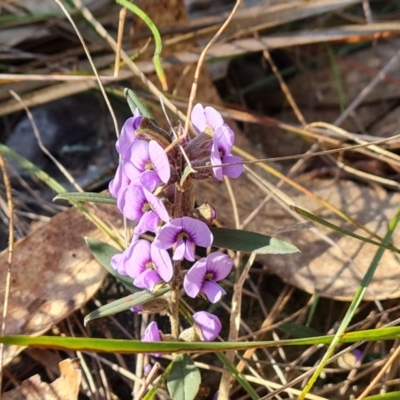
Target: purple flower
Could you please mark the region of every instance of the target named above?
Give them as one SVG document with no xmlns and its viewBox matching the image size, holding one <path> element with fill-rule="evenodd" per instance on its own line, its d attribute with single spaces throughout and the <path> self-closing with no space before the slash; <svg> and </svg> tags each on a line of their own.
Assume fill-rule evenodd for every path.
<svg viewBox="0 0 400 400">
<path fill-rule="evenodd" d="M 207 247 L 211 245 L 213 240 L 213 236 L 209 228 L 205 223 L 190 217 L 181 217 L 173 220 L 164 225 L 158 233 L 154 241 L 154 244 L 157 248 L 165 250 L 175 246 L 173 257 L 173 260 L 181 260 L 184 258 L 189 261 L 195 261 L 194 249 L 195 245 L 203 247 Z"/>
<path fill-rule="evenodd" d="M 212 136 L 215 131 L 219 127 L 225 124 L 221 115 L 218 111 L 211 107 L 204 107 L 199 103 L 193 107 L 191 115 L 191 121 L 197 133 L 204 132 Z"/>
<path fill-rule="evenodd" d="M 141 339 L 143 343 L 144 342 L 153 342 L 162 341 L 162 338 L 156 322 L 152 321 L 147 327 Z M 149 354 L 155 357 L 160 357 L 160 353 L 151 353 Z"/>
<path fill-rule="evenodd" d="M 163 281 L 165 282 L 169 282 L 173 275 L 173 266 L 169 255 L 167 251 L 158 249 L 152 244 L 145 240 L 137 240 L 128 247 L 126 255 L 124 259 L 124 267 L 126 275 L 130 276 L 133 280 L 134 285 L 139 288 L 144 288 L 152 291 L 156 285 Z"/>
<path fill-rule="evenodd" d="M 231 271 L 233 263 L 231 259 L 226 255 L 220 252 L 211 253 L 207 258 L 202 258 L 193 265 L 185 276 L 183 285 L 186 292 L 190 297 L 195 298 L 200 292 L 204 293 L 211 303 L 215 303 L 219 301 L 222 295 L 226 294 L 225 290 L 218 284 L 216 282 L 226 278 Z"/>
<path fill-rule="evenodd" d="M 201 311 L 194 314 L 193 317 L 197 326 L 201 330 L 201 335 L 204 341 L 213 341 L 217 337 L 221 330 L 222 326 L 220 320 L 214 315 L 204 311 Z"/>
<path fill-rule="evenodd" d="M 122 159 L 118 167 L 114 178 L 110 181 L 109 186 L 109 190 L 112 196 L 116 198 L 120 195 L 125 188 L 131 183 L 131 180 L 126 176 L 124 172 L 123 162 Z"/>
<path fill-rule="evenodd" d="M 122 252 L 124 253 L 118 253 L 114 255 L 111 259 L 111 265 L 116 272 L 120 275 L 127 275 L 126 271 L 125 270 L 125 261 L 126 251 Z"/>
<path fill-rule="evenodd" d="M 239 163 L 244 161 L 241 157 L 229 155 L 234 145 L 234 133 L 226 124 L 217 129 L 213 137 L 213 143 L 211 151 L 211 164 L 214 166 L 213 171 L 216 178 L 222 181 L 223 175 L 224 175 L 230 178 L 238 178 L 244 169 L 243 165 L 238 164 L 238 165 L 221 166 L 221 164 L 230 163 Z"/>
<path fill-rule="evenodd" d="M 132 117 L 128 118 L 124 124 L 122 128 L 120 136 L 116 143 L 116 148 L 119 154 L 124 158 L 130 146 L 133 142 L 137 140 L 136 131 L 138 129 L 143 118 L 143 116 L 139 114 L 139 110 L 135 109 Z"/>
<path fill-rule="evenodd" d="M 117 204 L 122 214 L 127 218 L 133 221 L 139 221 L 139 223 L 135 230 L 136 235 L 146 232 L 146 231 L 157 232 L 160 219 L 167 223 L 169 220 L 169 215 L 163 203 L 160 199 L 145 188 L 137 184 L 131 184 L 126 188 L 117 199 Z"/>
<path fill-rule="evenodd" d="M 152 140 L 149 142 L 142 140 L 135 140 L 130 147 L 128 152 L 126 154 L 126 162 L 124 166 L 124 173 L 132 180 L 134 180 L 144 172 L 149 171 L 154 175 L 154 179 L 164 183 L 168 183 L 170 176 L 170 167 L 167 155 L 165 151 L 156 141 Z"/>
</svg>

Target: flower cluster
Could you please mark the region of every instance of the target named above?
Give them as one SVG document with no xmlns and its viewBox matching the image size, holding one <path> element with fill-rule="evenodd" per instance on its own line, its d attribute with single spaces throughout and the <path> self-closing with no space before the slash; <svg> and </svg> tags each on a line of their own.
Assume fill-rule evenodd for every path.
<svg viewBox="0 0 400 400">
<path fill-rule="evenodd" d="M 224 176 L 235 179 L 243 172 L 242 159 L 231 154 L 234 142 L 234 133 L 224 121 L 220 113 L 213 108 L 197 104 L 192 110 L 191 121 L 197 134 L 192 138 L 183 136 L 181 124 L 171 132 L 164 131 L 152 120 L 141 115 L 135 110 L 134 115 L 126 121 L 116 145 L 120 158 L 120 162 L 114 178 L 109 185 L 110 193 L 116 198 L 118 207 L 124 217 L 137 223 L 131 242 L 123 253 L 115 255 L 111 261 L 112 267 L 121 275 L 129 276 L 136 287 L 153 291 L 167 283 L 174 292 L 179 293 L 182 286 L 188 296 L 194 298 L 200 295 L 216 304 L 226 292 L 217 282 L 228 276 L 232 268 L 232 260 L 224 253 L 216 252 L 196 261 L 195 246 L 207 248 L 213 244 L 213 236 L 209 225 L 215 217 L 215 210 L 207 203 L 195 208 L 192 179 L 213 179 L 222 180 Z M 179 335 L 181 340 L 214 340 L 222 329 L 218 317 L 202 310 L 193 315 L 193 326 Z M 147 326 L 142 341 L 161 341 L 163 336 L 153 321 Z M 171 302 L 166 311 L 172 319 L 177 317 L 179 308 Z M 155 237 L 152 243 L 139 237 L 145 233 L 152 233 Z M 194 263 L 188 270 L 183 268 L 183 261 Z M 179 146 L 174 146 L 172 140 L 181 136 Z M 172 332 L 172 338 L 178 339 L 177 332 Z M 134 309 L 143 311 L 145 305 Z"/>
</svg>

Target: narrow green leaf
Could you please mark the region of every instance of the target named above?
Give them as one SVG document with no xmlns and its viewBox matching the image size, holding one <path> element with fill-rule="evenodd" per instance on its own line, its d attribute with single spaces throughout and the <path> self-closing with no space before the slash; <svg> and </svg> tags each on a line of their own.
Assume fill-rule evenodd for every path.
<svg viewBox="0 0 400 400">
<path fill-rule="evenodd" d="M 289 334 L 297 338 L 303 338 L 320 336 L 322 334 L 321 333 L 313 329 L 306 326 L 292 323 L 287 323 L 280 325 L 278 328 Z"/>
<path fill-rule="evenodd" d="M 296 206 L 289 207 L 294 211 L 306 218 L 328 228 L 335 231 L 340 233 L 354 238 L 367 243 L 393 251 L 400 254 L 400 249 L 397 248 L 389 244 L 385 244 L 359 235 L 340 227 L 325 220 Z"/>
<path fill-rule="evenodd" d="M 117 203 L 116 199 L 112 195 L 104 193 L 80 192 L 65 192 L 57 195 L 54 199 L 55 200 L 63 199 L 64 200 L 79 202 L 87 202 L 100 203 L 116 205 Z"/>
<path fill-rule="evenodd" d="M 130 89 L 126 88 L 124 91 L 124 94 L 132 113 L 134 113 L 135 109 L 138 109 L 140 114 L 154 121 L 154 118 L 150 112 L 145 106 L 136 94 Z"/>
<path fill-rule="evenodd" d="M 0 336 L 0 342 L 9 345 L 13 345 L 46 348 L 55 348 L 67 350 L 103 352 L 113 353 L 117 352 L 124 353 L 159 353 L 163 354 L 174 353 L 181 353 L 186 354 L 190 352 L 204 353 L 205 352 L 225 352 L 229 350 L 244 350 L 256 348 L 264 348 L 284 346 L 303 345 L 330 344 L 334 338 L 334 335 L 329 335 L 311 338 L 292 339 L 272 341 L 242 342 L 171 342 L 167 341 L 157 342 L 142 342 L 138 340 L 105 339 L 101 338 L 69 337 L 45 336 L 33 337 L 29 335 L 13 335 L 9 336 Z M 391 327 L 367 330 L 342 334 L 339 339 L 339 343 L 353 343 L 363 341 L 396 340 L 400 339 L 400 327 Z"/>
<path fill-rule="evenodd" d="M 195 398 L 198 392 L 201 381 L 201 376 L 199 371 L 192 360 L 188 355 L 184 354 L 175 357 L 172 363 L 173 364 L 170 372 L 168 376 L 167 385 L 171 398 L 175 400 L 191 400 Z"/>
<path fill-rule="evenodd" d="M 265 254 L 287 254 L 297 252 L 299 251 L 296 246 L 284 241 L 265 235 L 249 231 L 223 228 L 213 228 L 212 226 L 211 230 L 214 236 L 213 246 L 225 248 L 248 253 Z"/>
<path fill-rule="evenodd" d="M 217 353 L 217 357 L 221 360 L 224 365 L 232 374 L 247 392 L 253 400 L 255 400 L 259 399 L 259 396 L 247 380 L 235 367 L 227 358 L 224 354 L 220 353 Z"/>
<path fill-rule="evenodd" d="M 104 317 L 112 315 L 129 309 L 136 306 L 141 305 L 162 295 L 168 292 L 171 289 L 168 287 L 163 287 L 155 292 L 151 292 L 147 290 L 139 291 L 130 295 L 117 300 L 110 303 L 101 307 L 87 315 L 84 320 L 84 325 L 91 321 L 95 319 Z"/>
<path fill-rule="evenodd" d="M 124 285 L 127 289 L 133 293 L 139 292 L 137 291 L 141 290 L 134 286 L 132 279 L 127 276 L 121 275 L 111 267 L 111 258 L 116 254 L 122 251 L 106 243 L 100 241 L 96 239 L 85 237 L 85 241 L 92 253 L 96 259 L 107 271 Z"/>
</svg>

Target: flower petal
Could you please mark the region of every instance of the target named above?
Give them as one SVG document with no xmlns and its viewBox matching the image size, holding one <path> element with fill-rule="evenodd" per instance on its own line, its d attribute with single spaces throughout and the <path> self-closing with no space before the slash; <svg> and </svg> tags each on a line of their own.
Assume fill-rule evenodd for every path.
<svg viewBox="0 0 400 400">
<path fill-rule="evenodd" d="M 238 178 L 242 173 L 244 171 L 244 167 L 243 164 L 238 164 L 236 165 L 223 166 L 222 168 L 222 174 L 228 177 L 234 179 Z M 230 156 L 224 156 L 221 160 L 223 164 L 226 163 L 242 163 L 243 159 L 241 157 L 229 155 Z"/>
<path fill-rule="evenodd" d="M 156 196 L 149 191 L 143 187 L 143 191 L 147 201 L 150 205 L 152 209 L 159 217 L 161 219 L 165 222 L 168 222 L 170 218 L 168 213 L 165 207 L 163 202 Z"/>
<path fill-rule="evenodd" d="M 133 282 L 136 287 L 141 288 L 147 289 L 151 292 L 153 290 L 154 286 L 161 282 L 161 279 L 158 273 L 152 269 L 146 269 L 146 270 L 136 277 Z"/>
<path fill-rule="evenodd" d="M 162 338 L 156 322 L 152 321 L 147 327 L 141 339 L 143 343 L 144 342 L 153 342 L 162 341 Z M 153 356 L 156 357 L 160 357 L 160 354 L 156 353 L 149 353 Z"/>
<path fill-rule="evenodd" d="M 151 257 L 156 271 L 164 282 L 168 282 L 172 279 L 173 273 L 173 268 L 170 256 L 166 250 L 158 250 L 152 243 L 151 248 Z"/>
<path fill-rule="evenodd" d="M 109 190 L 112 196 L 116 198 L 117 198 L 122 191 L 123 190 L 130 184 L 130 181 L 126 176 L 124 172 L 124 166 L 123 162 L 121 162 L 118 167 L 116 171 L 114 179 L 111 180 L 109 184 Z"/>
<path fill-rule="evenodd" d="M 195 261 L 195 244 L 191 241 L 187 239 L 185 242 L 185 247 L 184 258 L 189 261 Z"/>
<path fill-rule="evenodd" d="M 196 131 L 199 133 L 203 132 L 207 124 L 206 125 L 206 120 L 203 107 L 200 103 L 197 103 L 193 108 L 191 114 L 191 121 Z"/>
<path fill-rule="evenodd" d="M 146 165 L 149 161 L 150 163 L 149 143 L 143 140 L 136 140 L 131 146 L 129 150 L 127 163 L 128 162 L 133 165 L 134 168 L 141 173 L 146 170 Z"/>
<path fill-rule="evenodd" d="M 211 149 L 211 153 L 210 158 L 214 175 L 218 180 L 222 180 L 223 178 L 223 168 L 219 165 L 221 165 L 221 157 L 217 146 L 215 142 L 214 142 Z"/>
<path fill-rule="evenodd" d="M 123 253 L 119 253 L 114 255 L 111 259 L 111 265 L 116 272 L 121 275 L 127 275 L 126 271 L 125 270 L 125 252 Z"/>
<path fill-rule="evenodd" d="M 185 239 L 179 238 L 176 244 L 175 251 L 174 251 L 172 259 L 176 261 L 182 260 L 184 258 L 186 251 L 186 241 L 184 240 Z"/>
<path fill-rule="evenodd" d="M 215 303 L 219 301 L 221 299 L 222 295 L 226 294 L 225 290 L 218 284 L 216 282 L 210 281 L 205 281 L 201 289 L 201 292 L 205 294 L 207 298 L 211 303 Z"/>
<path fill-rule="evenodd" d="M 138 110 L 135 110 L 133 117 L 128 118 L 124 124 L 122 128 L 120 136 L 116 143 L 116 148 L 119 154 L 120 154 L 124 157 L 130 146 L 133 142 L 137 140 L 137 137 L 135 132 L 138 128 L 143 118 L 144 117 L 140 115 Z"/>
<path fill-rule="evenodd" d="M 156 213 L 152 211 L 146 211 L 142 216 L 134 230 L 135 234 L 138 235 L 142 234 L 146 232 L 151 232 L 156 233 L 158 229 L 158 225 L 160 221 L 160 219 Z"/>
<path fill-rule="evenodd" d="M 214 316 L 214 315 L 204 311 L 201 311 L 194 314 L 193 318 L 200 329 L 201 330 L 204 341 L 211 341 L 215 339 L 218 335 L 222 328 L 221 322 L 219 321 L 218 317 Z"/>
<path fill-rule="evenodd" d="M 229 275 L 232 269 L 233 263 L 232 259 L 224 253 L 220 252 L 214 252 L 207 256 L 206 261 L 207 259 L 207 273 L 211 272 L 213 276 L 212 281 L 218 281 L 224 279 Z"/>
<path fill-rule="evenodd" d="M 126 249 L 125 270 L 127 275 L 134 279 L 143 272 L 146 268 L 147 263 L 151 261 L 150 247 L 150 243 L 145 240 L 138 240 L 131 245 Z"/>
<path fill-rule="evenodd" d="M 224 124 L 224 125 L 218 127 L 214 135 L 213 140 L 215 144 L 216 144 L 221 155 L 229 155 L 232 150 L 234 143 L 234 132 L 230 129 L 228 125 Z"/>
<path fill-rule="evenodd" d="M 203 247 L 207 247 L 211 245 L 213 240 L 213 236 L 208 226 L 204 222 L 188 217 L 182 217 L 181 220 L 182 230 L 187 233 L 193 243 L 199 246 Z"/>
<path fill-rule="evenodd" d="M 172 247 L 175 243 L 179 234 L 182 230 L 181 219 L 175 219 L 165 224 L 158 233 L 154 241 L 155 247 L 159 249 L 168 249 Z"/>
<path fill-rule="evenodd" d="M 157 174 L 152 170 L 146 170 L 138 176 L 137 181 L 146 189 L 151 192 L 153 192 L 156 188 L 162 184 L 162 182 Z"/>
<path fill-rule="evenodd" d="M 202 258 L 195 263 L 189 270 L 185 276 L 183 284 L 185 291 L 189 297 L 194 298 L 199 294 L 203 285 L 205 278 L 206 272 L 206 258 Z"/>
<path fill-rule="evenodd" d="M 157 142 L 153 140 L 149 142 L 149 151 L 154 171 L 155 171 L 163 183 L 168 183 L 170 176 L 170 166 L 167 155 L 165 151 Z"/>
<path fill-rule="evenodd" d="M 215 132 L 220 126 L 224 124 L 224 121 L 221 114 L 216 110 L 212 107 L 207 106 L 209 107 L 205 107 L 204 112 L 207 125 L 211 126 Z"/>
<path fill-rule="evenodd" d="M 146 200 L 143 190 L 139 185 L 131 184 L 126 188 L 122 191 L 117 201 L 118 208 L 125 217 L 133 221 L 138 221 L 143 214 L 143 206 Z"/>
</svg>

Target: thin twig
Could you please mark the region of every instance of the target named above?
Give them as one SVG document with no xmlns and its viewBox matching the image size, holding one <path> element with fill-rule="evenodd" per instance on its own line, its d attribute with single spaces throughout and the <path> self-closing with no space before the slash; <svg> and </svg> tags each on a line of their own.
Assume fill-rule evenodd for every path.
<svg viewBox="0 0 400 400">
<path fill-rule="evenodd" d="M 100 90 L 103 96 L 108 108 L 113 121 L 117 137 L 119 136 L 119 132 L 118 123 L 114 112 L 105 90 L 90 53 L 87 47 L 83 37 L 77 27 L 70 14 L 63 4 L 60 0 L 54 0 L 60 7 L 71 24 L 82 45 L 92 69 L 95 75 L 99 85 Z"/>
<path fill-rule="evenodd" d="M 202 67 L 207 53 L 210 48 L 215 42 L 225 29 L 231 21 L 237 10 L 241 4 L 241 0 L 236 0 L 236 3 L 231 12 L 226 20 L 214 36 L 208 43 L 202 51 L 198 60 L 194 76 L 190 94 L 189 98 L 184 130 L 182 138 L 186 137 L 188 135 L 190 122 L 190 116 L 192 111 L 193 105 L 196 95 L 201 67 Z"/>
<path fill-rule="evenodd" d="M 0 152 L 0 165 L 6 190 L 7 201 L 9 212 L 9 238 L 8 249 L 7 272 L 5 286 L 4 303 L 3 307 L 1 331 L 1 335 L 5 336 L 7 314 L 8 312 L 9 302 L 11 287 L 11 277 L 13 257 L 14 241 L 14 208 L 12 196 L 12 191 L 10 182 L 4 158 Z M 4 345 L 5 344 L 1 343 L 0 348 L 0 394 L 1 392 L 2 384 L 4 353 Z"/>
</svg>

